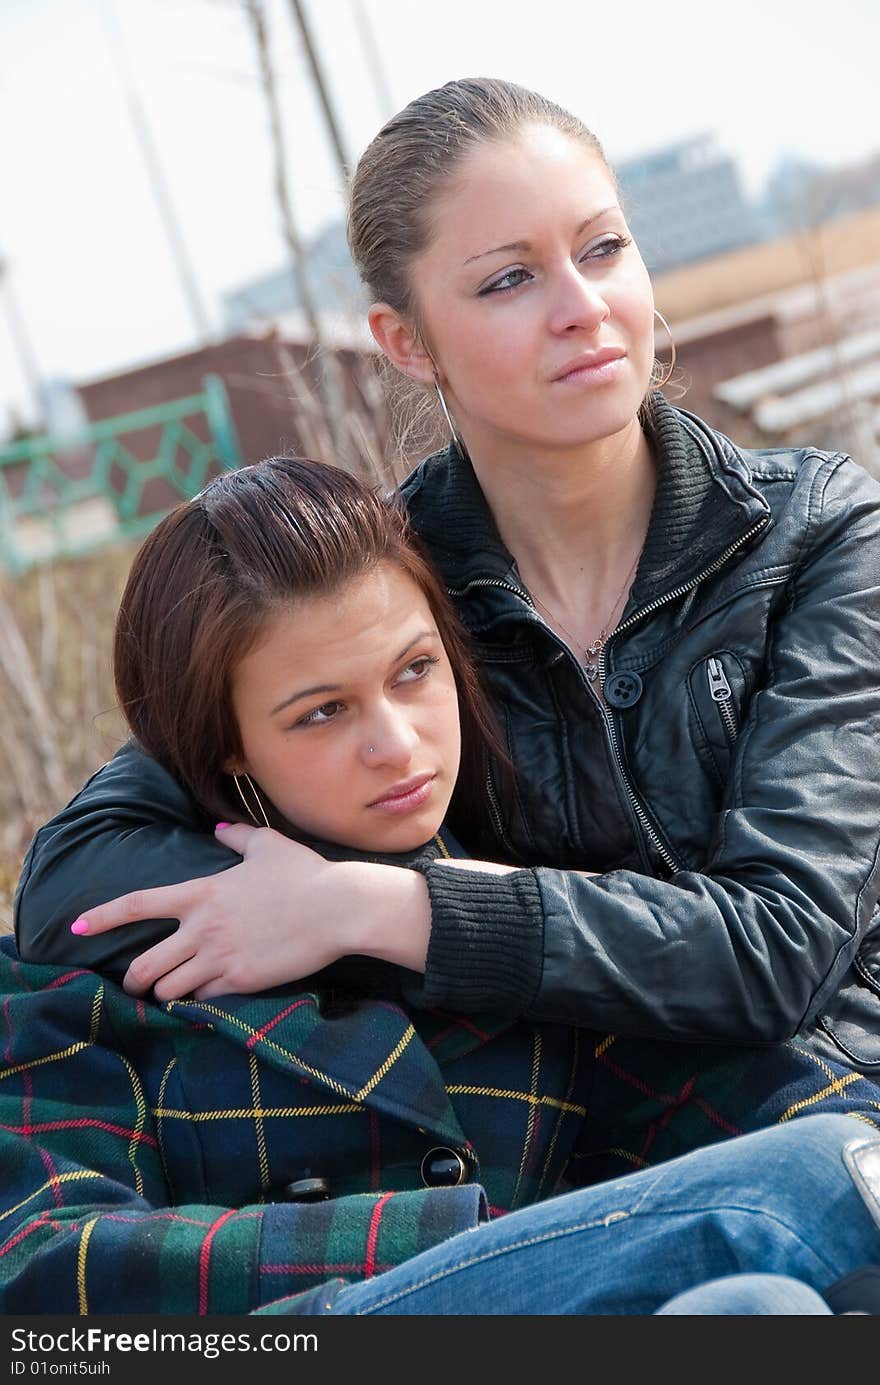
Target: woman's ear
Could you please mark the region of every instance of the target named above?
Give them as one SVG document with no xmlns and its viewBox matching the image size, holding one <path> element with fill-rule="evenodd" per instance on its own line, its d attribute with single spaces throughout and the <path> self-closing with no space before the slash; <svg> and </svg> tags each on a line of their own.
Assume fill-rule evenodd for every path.
<svg viewBox="0 0 880 1385">
<path fill-rule="evenodd" d="M 425 385 L 432 385 L 436 377 L 435 366 L 415 326 L 386 303 L 375 303 L 368 311 L 368 323 L 373 336 L 382 352 L 401 373 Z"/>
</svg>

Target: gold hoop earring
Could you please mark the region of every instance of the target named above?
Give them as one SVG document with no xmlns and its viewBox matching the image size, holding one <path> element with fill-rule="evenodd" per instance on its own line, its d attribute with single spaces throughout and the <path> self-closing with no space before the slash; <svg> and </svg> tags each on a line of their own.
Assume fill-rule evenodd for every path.
<svg viewBox="0 0 880 1385">
<path fill-rule="evenodd" d="M 674 372 L 676 361 L 676 346 L 669 326 L 664 316 L 655 307 L 653 311 L 655 316 L 660 322 L 667 335 L 671 352 L 671 360 L 665 373 L 660 380 L 651 383 L 650 388 L 654 390 L 661 390 L 668 384 Z"/>
<path fill-rule="evenodd" d="M 449 410 L 439 382 L 435 375 L 434 385 L 445 420 L 450 432 L 452 441 L 463 459 L 468 455 Z"/>
<path fill-rule="evenodd" d="M 262 825 L 246 799 L 237 773 L 233 773 L 233 778 L 240 797 L 246 811 L 257 827 L 264 825 L 268 828 L 270 825 L 262 802 L 255 786 L 249 775 L 245 774 L 241 777 L 246 780 L 247 784 L 262 817 Z"/>
</svg>

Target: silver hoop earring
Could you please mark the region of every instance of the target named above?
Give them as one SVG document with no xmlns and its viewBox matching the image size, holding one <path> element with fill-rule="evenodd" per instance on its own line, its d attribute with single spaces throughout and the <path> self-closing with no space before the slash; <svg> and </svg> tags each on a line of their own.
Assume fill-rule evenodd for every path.
<svg viewBox="0 0 880 1385">
<path fill-rule="evenodd" d="M 468 455 L 451 415 L 444 397 L 439 381 L 435 378 L 434 385 L 445 420 L 450 432 L 451 438 L 462 458 Z"/>
<path fill-rule="evenodd" d="M 671 360 L 665 373 L 660 380 L 652 383 L 650 388 L 654 390 L 663 389 L 670 380 L 674 372 L 676 360 L 676 346 L 669 326 L 665 318 L 655 306 L 654 314 L 659 320 L 668 337 L 671 354 Z"/>
<path fill-rule="evenodd" d="M 257 827 L 264 825 L 268 828 L 270 825 L 262 802 L 255 786 L 249 775 L 245 774 L 241 777 L 245 780 L 262 817 L 262 825 L 247 800 L 241 786 L 239 775 L 233 772 L 233 778 L 238 792 L 246 812 Z"/>
</svg>

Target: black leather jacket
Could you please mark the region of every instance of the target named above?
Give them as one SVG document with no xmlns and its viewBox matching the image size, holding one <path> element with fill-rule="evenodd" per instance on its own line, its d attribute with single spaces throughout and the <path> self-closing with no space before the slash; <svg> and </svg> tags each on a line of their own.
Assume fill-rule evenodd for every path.
<svg viewBox="0 0 880 1385">
<path fill-rule="evenodd" d="M 539 617 L 500 538 L 470 465 L 451 450 L 426 460 L 402 486 L 407 508 L 439 567 L 485 668 L 516 770 L 514 787 L 503 795 L 498 775 L 488 773 L 485 819 L 462 838 L 469 851 L 524 866 L 506 877 L 428 867 L 433 923 L 427 975 L 410 999 L 460 1010 L 495 1008 L 629 1034 L 771 1043 L 802 1032 L 816 1048 L 880 1076 L 880 487 L 848 457 L 807 449 L 746 452 L 693 416 L 656 399 L 649 420 L 660 468 L 647 542 L 626 609 L 604 652 L 606 710 L 594 695 L 576 659 Z M 17 896 L 16 926 L 22 954 L 41 961 L 57 948 L 60 900 L 65 923 L 96 897 L 223 868 L 222 848 L 173 820 L 162 828 L 163 805 L 128 788 L 122 800 L 106 794 L 98 812 L 106 889 L 84 878 L 86 821 L 96 830 L 95 787 L 37 834 Z"/>
</svg>

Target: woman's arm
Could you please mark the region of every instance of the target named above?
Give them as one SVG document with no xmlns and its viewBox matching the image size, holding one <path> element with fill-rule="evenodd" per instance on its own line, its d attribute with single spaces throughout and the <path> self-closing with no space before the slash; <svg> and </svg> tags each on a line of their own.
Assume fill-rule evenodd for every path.
<svg viewBox="0 0 880 1385">
<path fill-rule="evenodd" d="M 398 867 L 353 861 L 329 862 L 310 849 L 270 829 L 224 824 L 216 834 L 244 859 L 222 875 L 134 892 L 89 910 L 75 923 L 75 935 L 67 945 L 68 956 L 75 959 L 78 942 L 123 934 L 143 915 L 171 915 L 180 921 L 178 929 L 132 960 L 124 977 L 124 989 L 132 994 L 152 993 L 163 1002 L 191 994 L 199 1001 L 230 993 L 251 994 L 314 975 L 344 956 L 372 956 L 417 971 L 423 971 L 431 922 L 427 889 L 419 873 Z"/>
<path fill-rule="evenodd" d="M 395 866 L 356 862 L 327 862 L 321 856 L 269 829 L 223 824 L 216 829 L 219 840 L 242 855 L 243 863 L 223 875 L 133 893 L 92 909 L 76 921 L 75 934 L 93 939 L 149 914 L 169 914 L 181 920 L 178 929 L 131 961 L 122 984 L 131 995 L 152 992 L 158 1000 L 167 1001 L 191 994 L 199 1001 L 230 993 L 249 994 L 310 976 L 348 955 L 373 957 L 416 973 L 424 971 L 430 934 L 430 899 L 421 874 Z M 491 863 L 447 861 L 447 866 L 464 865 L 487 874 L 507 874 L 512 868 Z"/>
<path fill-rule="evenodd" d="M 326 861 L 314 851 L 275 832 L 238 824 L 219 834 L 169 773 L 129 741 L 36 836 L 26 856 L 15 899 L 16 942 L 24 961 L 86 966 L 125 980 L 129 991 L 143 993 L 162 976 L 156 998 L 166 1000 L 196 991 L 199 998 L 235 991 L 252 992 L 311 975 L 344 955 L 373 955 L 414 970 L 423 970 L 430 924 L 427 888 L 420 874 L 388 865 Z M 71 924 L 86 916 L 89 930 L 71 933 Z"/>
<path fill-rule="evenodd" d="M 16 940 L 21 957 L 30 962 L 84 965 L 121 979 L 132 993 L 145 993 L 158 981 L 155 994 L 163 1001 L 194 992 L 199 999 L 230 992 L 254 992 L 308 976 L 341 957 L 353 954 L 377 957 L 413 971 L 423 971 L 430 929 L 429 895 L 421 874 L 389 865 L 326 861 L 308 848 L 273 831 L 236 824 L 214 835 L 211 824 L 168 772 L 130 741 L 36 834 L 25 859 L 15 901 Z M 85 916 L 89 927 L 72 935 L 70 925 Z"/>
<path fill-rule="evenodd" d="M 174 778 L 130 741 L 84 785 L 78 794 L 35 834 L 25 858 L 15 897 L 14 916 L 17 945 L 23 960 L 43 963 L 76 963 L 121 976 L 133 958 L 177 927 L 175 917 L 139 912 L 140 923 L 104 936 L 74 938 L 69 925 L 84 911 L 124 893 L 215 874 L 237 864 L 239 857 L 212 836 L 213 823 L 205 819 Z"/>
<path fill-rule="evenodd" d="M 79 950 L 85 943 L 101 958 L 105 939 L 121 938 L 124 943 L 144 918 L 165 917 L 180 924 L 162 928 L 159 940 L 148 936 L 136 956 L 121 948 L 111 959 L 113 970 L 125 962 L 124 988 L 131 994 L 153 993 L 163 1002 L 191 994 L 200 1000 L 231 993 L 249 994 L 311 976 L 341 958 L 354 955 L 377 958 L 416 973 L 424 973 L 431 932 L 431 901 L 422 866 L 420 870 L 367 862 L 327 861 L 316 853 L 270 829 L 227 823 L 216 828 L 216 836 L 244 859 L 216 876 L 139 889 L 88 908 L 66 928 L 56 927 L 52 946 L 67 964 L 80 962 Z M 463 869 L 482 884 L 491 876 L 515 876 L 513 896 L 505 890 L 496 901 L 513 907 L 513 918 L 519 919 L 517 888 L 531 892 L 530 873 L 495 863 L 466 860 L 443 860 L 445 871 Z M 505 950 L 504 966 L 522 987 L 516 936 Z M 106 973 L 112 967 L 101 961 L 93 964 Z M 491 908 L 483 926 L 491 931 Z M 488 895 L 479 896 L 490 907 Z"/>
</svg>

